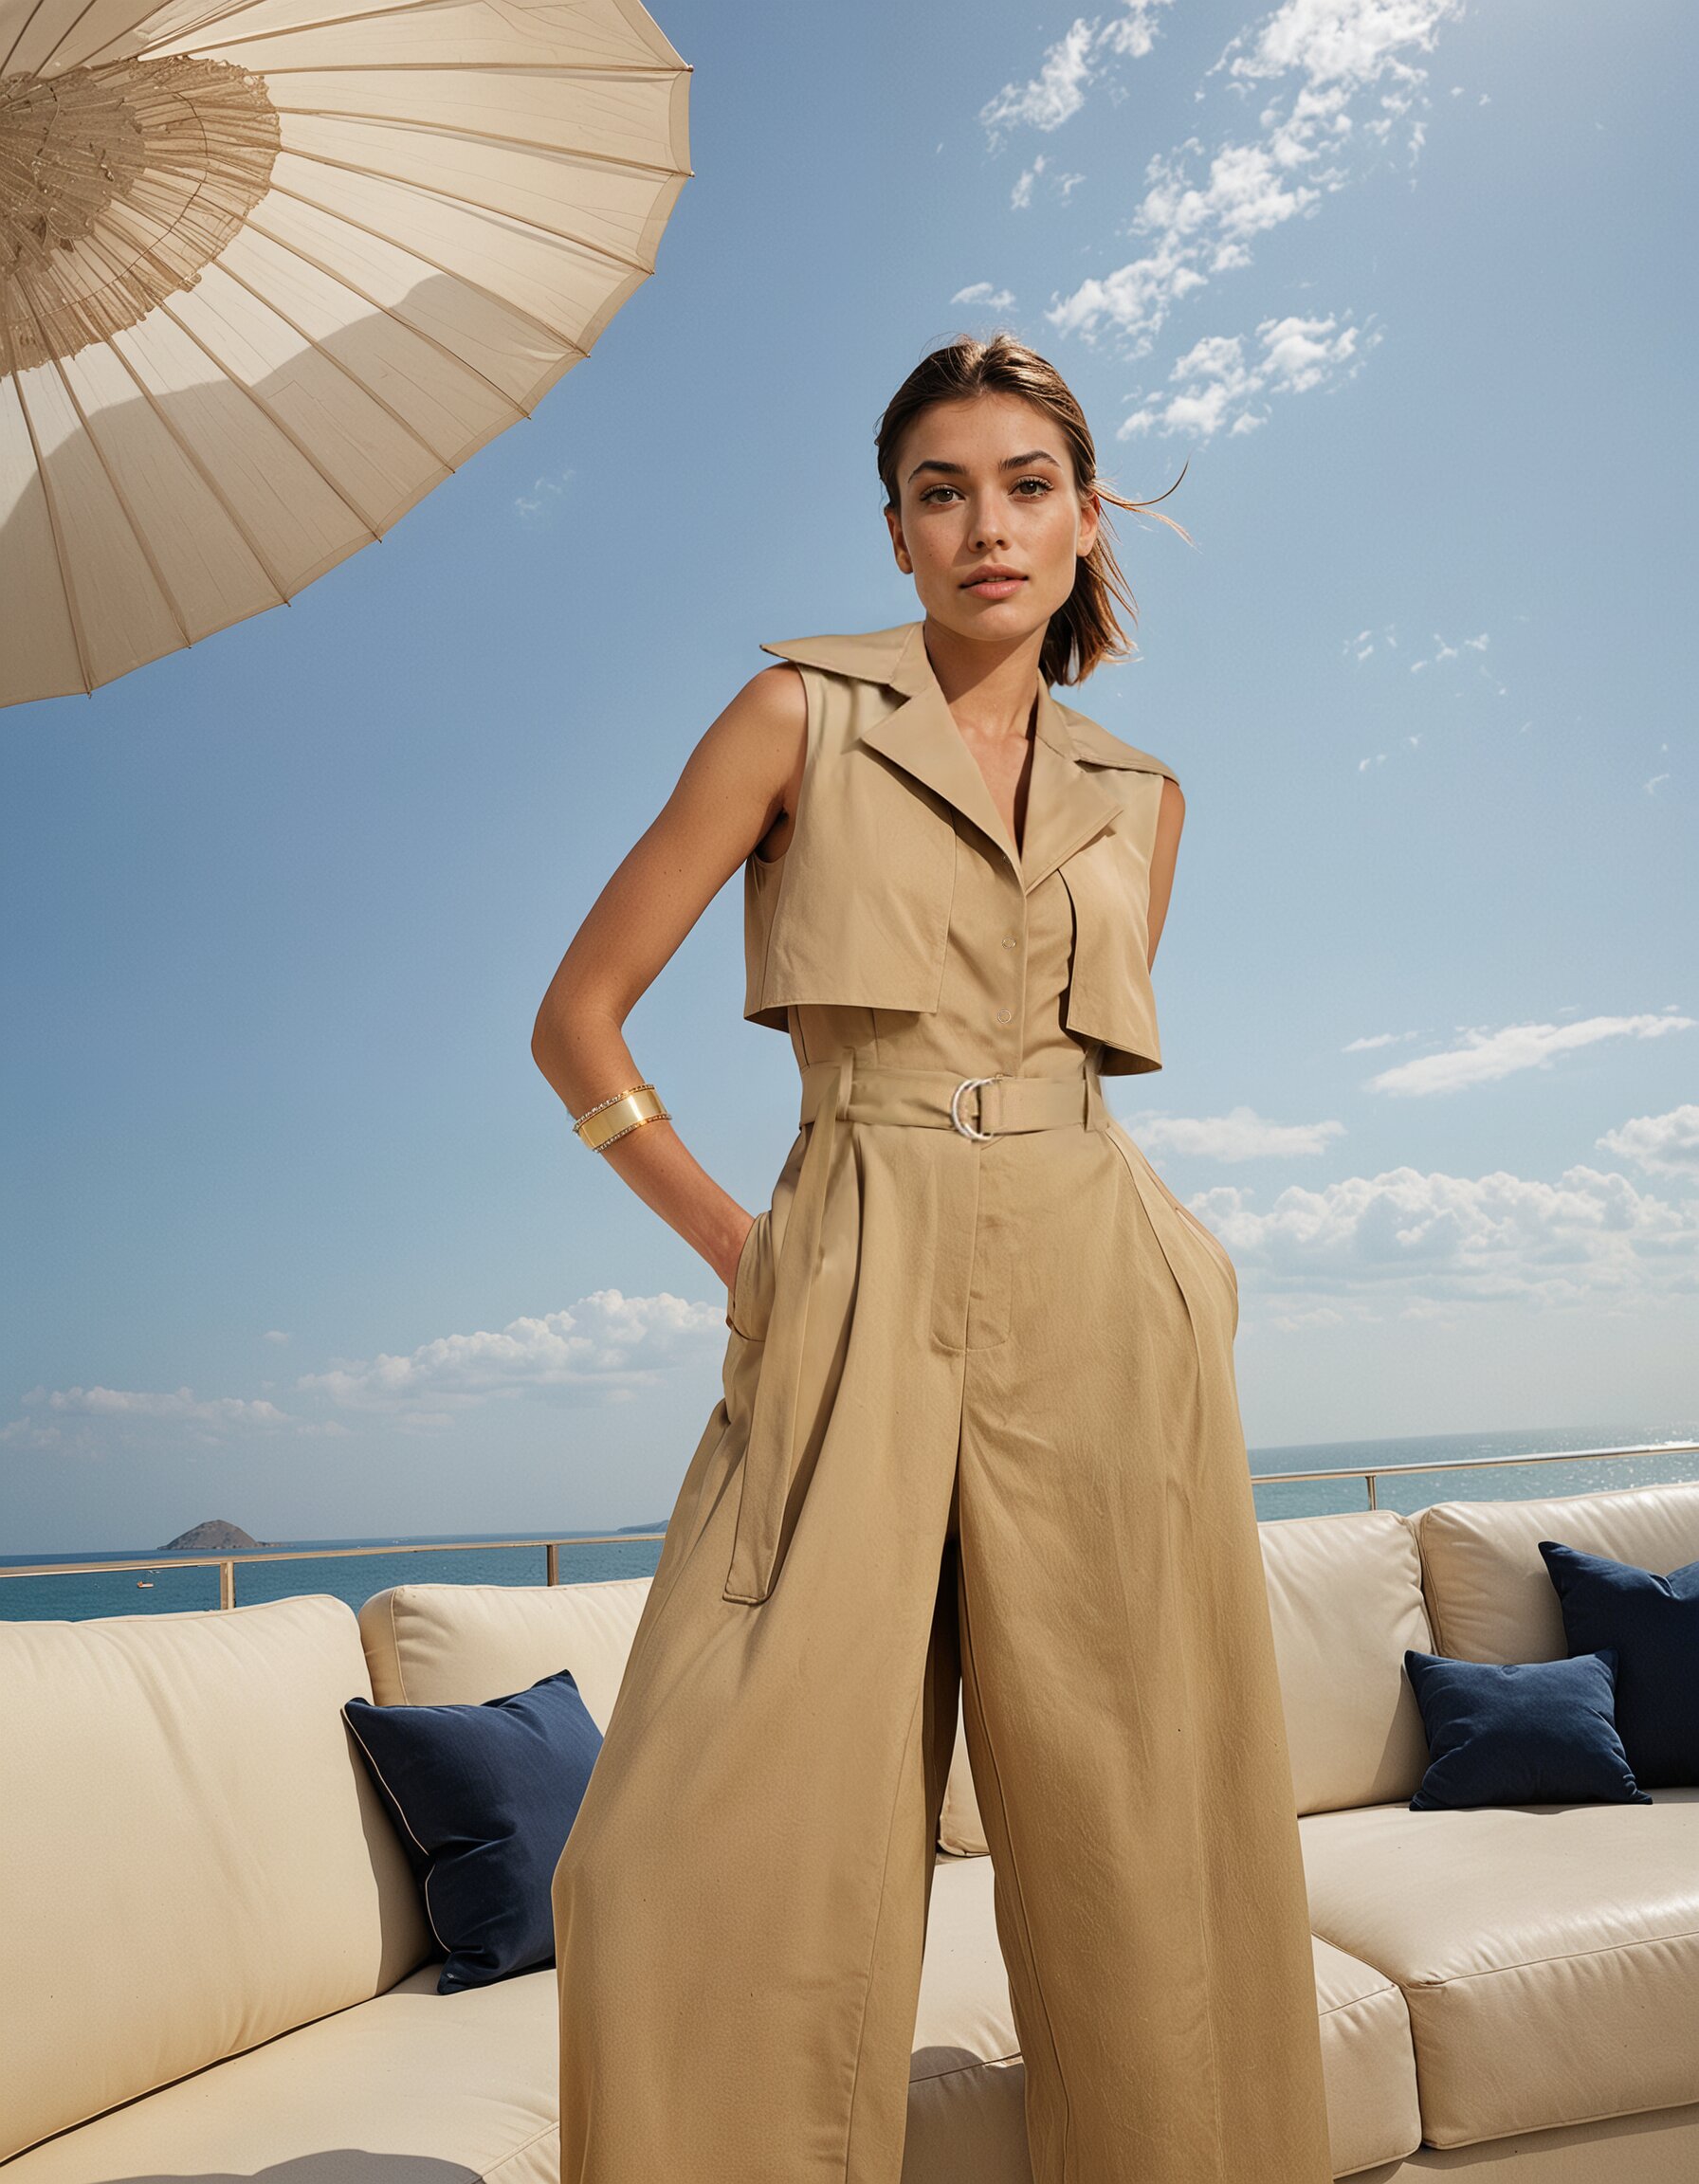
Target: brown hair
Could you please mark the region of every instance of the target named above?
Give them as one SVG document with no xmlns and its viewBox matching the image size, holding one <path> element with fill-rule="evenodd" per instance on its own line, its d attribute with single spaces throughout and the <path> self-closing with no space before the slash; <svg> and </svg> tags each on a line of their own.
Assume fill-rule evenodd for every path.
<svg viewBox="0 0 1699 2184">
<path fill-rule="evenodd" d="M 923 411 L 937 403 L 1000 391 L 1017 395 L 1047 414 L 1060 428 L 1071 460 L 1077 492 L 1084 496 L 1095 491 L 1103 501 L 1140 512 L 1154 509 L 1154 502 L 1126 500 L 1110 489 L 1098 475 L 1094 441 L 1080 405 L 1056 368 L 1010 333 L 998 331 L 988 342 L 965 337 L 929 354 L 908 375 L 883 412 L 876 436 L 878 469 L 892 513 L 901 508 L 896 459 L 904 434 Z M 1083 682 L 1102 660 L 1124 659 L 1132 647 L 1111 603 L 1120 599 L 1136 628 L 1139 610 L 1114 554 L 1107 513 L 1103 513 L 1092 553 L 1079 560 L 1074 587 L 1067 602 L 1052 614 L 1041 651 L 1040 672 L 1047 684 Z M 1160 513 L 1157 518 L 1192 542 L 1184 528 Z"/>
</svg>

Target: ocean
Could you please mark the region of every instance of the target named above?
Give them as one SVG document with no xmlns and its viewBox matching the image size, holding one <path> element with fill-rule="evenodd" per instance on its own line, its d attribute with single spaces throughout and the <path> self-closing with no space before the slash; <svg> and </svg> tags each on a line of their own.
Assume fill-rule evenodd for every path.
<svg viewBox="0 0 1699 2184">
<path fill-rule="evenodd" d="M 479 1543 L 458 1552 L 440 1551 L 447 1537 L 482 1541 L 478 1534 L 278 1541 L 275 1545 L 301 1549 L 371 1548 L 371 1555 L 236 1564 L 238 1605 L 306 1592 L 333 1594 L 356 1609 L 371 1595 L 404 1583 L 448 1582 L 530 1586 L 547 1581 L 543 1548 L 503 1549 Z M 217 1567 L 186 1567 L 144 1545 L 130 1549 L 0 1556 L 0 1620 L 64 1620 L 217 1609 Z M 1699 1443 L 1699 1419 L 1681 1424 L 1622 1424 L 1256 1447 L 1249 1452 L 1253 1475 L 1306 1469 L 1399 1468 L 1589 1448 Z M 1497 1466 L 1472 1473 L 1443 1469 L 1379 1480 L 1378 1506 L 1407 1511 L 1445 1500 L 1527 1499 L 1699 1479 L 1699 1456 L 1656 1453 L 1617 1460 Z M 1367 1499 L 1363 1481 L 1357 1478 L 1261 1486 L 1255 1491 L 1259 1518 L 1267 1520 L 1363 1508 Z M 659 1556 L 658 1538 L 561 1546 L 562 1583 L 651 1574 Z M 149 1569 L 5 1578 L 8 1566 L 123 1560 L 155 1556 Z M 547 1524 L 520 1528 L 520 1536 L 546 1537 Z M 627 1531 L 664 1531 L 661 1518 Z M 556 1537 L 597 1527 L 564 1524 Z M 492 1541 L 516 1537 L 509 1532 L 481 1536 Z"/>
</svg>

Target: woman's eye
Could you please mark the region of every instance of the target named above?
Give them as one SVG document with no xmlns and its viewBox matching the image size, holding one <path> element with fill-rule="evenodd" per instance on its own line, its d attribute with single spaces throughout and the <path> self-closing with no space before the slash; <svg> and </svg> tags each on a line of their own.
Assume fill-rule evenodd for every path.
<svg viewBox="0 0 1699 2184">
<path fill-rule="evenodd" d="M 1054 489 L 1050 481 L 1034 474 L 1018 481 L 1013 490 L 1018 498 L 1036 498 L 1047 496 Z M 937 496 L 957 493 L 959 489 L 946 485 L 936 485 L 923 491 L 920 497 L 923 503 L 940 504 Z M 1036 494 L 1022 493 L 1019 488 L 1033 484 L 1039 489 Z"/>
</svg>

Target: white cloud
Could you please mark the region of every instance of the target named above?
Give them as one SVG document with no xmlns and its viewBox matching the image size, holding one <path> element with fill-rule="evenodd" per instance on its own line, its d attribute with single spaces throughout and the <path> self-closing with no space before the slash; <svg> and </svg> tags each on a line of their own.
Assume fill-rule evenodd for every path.
<svg viewBox="0 0 1699 2184">
<path fill-rule="evenodd" d="M 988 311 L 1006 315 L 1014 308 L 1015 297 L 1011 290 L 996 288 L 990 282 L 980 282 L 959 290 L 950 300 L 953 304 L 966 304 L 981 306 Z"/>
<path fill-rule="evenodd" d="M 1226 275 L 1251 266 L 1261 238 L 1318 215 L 1327 197 L 1348 187 L 1401 129 L 1412 159 L 1423 143 L 1427 73 L 1414 57 L 1433 51 L 1442 25 L 1461 12 L 1462 0 L 1287 0 L 1256 27 L 1234 38 L 1210 70 L 1255 109 L 1255 131 L 1208 142 L 1197 133 L 1146 162 L 1143 194 L 1126 224 L 1144 247 L 1119 266 L 1081 282 L 1046 314 L 1053 327 L 1092 339 L 1106 329 L 1133 360 L 1147 356 L 1176 306 Z M 1251 431 L 1268 417 L 1257 406 L 1265 391 L 1306 393 L 1354 374 L 1378 338 L 1339 312 L 1260 322 L 1263 355 L 1247 362 L 1243 336 L 1215 332 L 1164 375 L 1178 393 L 1140 393 L 1121 433 Z M 979 117 L 993 131 L 1023 121 L 1052 129 L 1080 111 L 1106 38 L 1082 20 L 1047 54 L 1042 75 L 1024 87 L 1009 86 Z"/>
<path fill-rule="evenodd" d="M 1178 391 L 1151 395 L 1121 423 L 1116 437 L 1183 432 L 1207 440 L 1222 429 L 1243 437 L 1269 418 L 1268 395 L 1305 393 L 1330 381 L 1346 381 L 1358 373 L 1365 356 L 1382 339 L 1382 330 L 1343 325 L 1334 318 L 1306 318 L 1290 316 L 1260 321 L 1255 331 L 1262 352 L 1247 361 L 1242 337 L 1207 337 L 1178 360 L 1167 375 Z"/>
<path fill-rule="evenodd" d="M 1466 1029 L 1461 1046 L 1402 1063 L 1367 1081 L 1369 1089 L 1406 1095 L 1426 1095 L 1498 1080 L 1529 1067 L 1548 1068 L 1556 1056 L 1616 1038 L 1656 1038 L 1692 1027 L 1694 1020 L 1672 1011 L 1656 1015 L 1596 1016 L 1561 1026 L 1545 1023 L 1525 1023 L 1491 1031 Z"/>
<path fill-rule="evenodd" d="M 339 1363 L 327 1372 L 301 1376 L 296 1385 L 302 1393 L 323 1396 L 339 1408 L 384 1415 L 415 1427 L 437 1427 L 477 1406 L 524 1395 L 587 1390 L 605 1397 L 630 1390 L 725 1336 L 723 1305 L 694 1303 L 667 1293 L 630 1299 L 615 1288 L 594 1292 L 567 1310 L 512 1320 L 503 1329 L 441 1337 L 406 1353 Z"/>
<path fill-rule="evenodd" d="M 514 1320 L 502 1329 L 438 1338 L 404 1354 L 338 1361 L 326 1372 L 301 1374 L 292 1385 L 293 1409 L 285 1412 L 267 1398 L 197 1397 L 186 1387 L 168 1392 L 77 1387 L 54 1391 L 36 1386 L 23 1397 L 25 1415 L 0 1427 L 0 1445 L 73 1456 L 160 1439 L 222 1445 L 259 1433 L 339 1438 L 351 1430 L 338 1413 L 357 1413 L 412 1431 L 440 1429 L 484 1405 L 528 1396 L 548 1400 L 623 1401 L 671 1367 L 706 1354 L 725 1341 L 724 1302 L 693 1302 L 666 1292 L 640 1298 L 605 1288 L 580 1299 L 569 1309 Z"/>
<path fill-rule="evenodd" d="M 1699 1104 L 1686 1103 L 1660 1115 L 1635 1118 L 1602 1135 L 1597 1141 L 1599 1147 L 1651 1173 L 1699 1177 Z"/>
<path fill-rule="evenodd" d="M 521 519 L 530 523 L 543 521 L 553 513 L 556 505 L 564 495 L 574 472 L 570 467 L 556 476 L 540 476 L 536 479 L 530 492 L 517 496 L 513 506 Z"/>
<path fill-rule="evenodd" d="M 1346 1053 L 1375 1049 L 1401 1042 L 1415 1036 L 1413 1031 L 1397 1032 L 1387 1032 L 1361 1037 L 1346 1044 L 1342 1050 Z"/>
<path fill-rule="evenodd" d="M 187 1385 L 171 1392 L 121 1390 L 98 1384 L 52 1390 L 38 1385 L 23 1394 L 24 1415 L 0 1426 L 0 1446 L 68 1457 L 94 1455 L 109 1445 L 132 1446 L 161 1441 L 204 1446 L 223 1444 L 236 1436 L 301 1429 L 297 1422 L 265 1398 L 197 1397 Z"/>
<path fill-rule="evenodd" d="M 1046 178 L 1049 191 L 1066 202 L 1085 179 L 1084 174 L 1057 168 L 1052 169 L 1046 155 L 1041 154 L 1035 156 L 1031 167 L 1023 171 L 1011 191 L 1011 205 L 1014 209 L 1026 209 L 1032 204 L 1040 178 Z"/>
<path fill-rule="evenodd" d="M 1087 88 L 1107 60 L 1143 57 L 1151 50 L 1156 35 L 1155 10 L 1172 0 L 1128 0 L 1125 12 L 1106 25 L 1077 17 L 1064 37 L 1046 50 L 1039 75 L 1023 84 L 1009 83 L 981 108 L 978 119 L 991 134 L 994 149 L 1003 134 L 1022 126 L 1050 132 L 1059 128 L 1082 109 Z"/>
<path fill-rule="evenodd" d="M 1294 1309 L 1324 1295 L 1342 1314 L 1364 1313 L 1382 1303 L 1435 1306 L 1452 1301 L 1517 1301 L 1537 1307 L 1614 1306 L 1657 1295 L 1699 1295 L 1699 1196 L 1672 1202 L 1642 1192 L 1620 1174 L 1577 1164 L 1554 1185 L 1500 1171 L 1474 1179 L 1402 1167 L 1314 1189 L 1287 1186 L 1265 1213 L 1254 1210 L 1250 1191 L 1223 1185 L 1191 1198 L 1188 1205 L 1216 1232 L 1272 1309 Z"/>
<path fill-rule="evenodd" d="M 1278 1156 L 1302 1157 L 1320 1154 L 1330 1140 L 1343 1134 L 1346 1126 L 1338 1119 L 1283 1125 L 1260 1117 L 1250 1106 L 1240 1105 L 1220 1116 L 1187 1118 L 1155 1112 L 1137 1117 L 1125 1125 L 1144 1150 L 1168 1150 L 1181 1155 L 1230 1162 Z"/>
</svg>

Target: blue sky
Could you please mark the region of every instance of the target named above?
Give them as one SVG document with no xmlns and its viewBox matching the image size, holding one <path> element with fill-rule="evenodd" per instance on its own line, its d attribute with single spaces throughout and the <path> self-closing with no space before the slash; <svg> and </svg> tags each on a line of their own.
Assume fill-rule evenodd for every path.
<svg viewBox="0 0 1699 2184">
<path fill-rule="evenodd" d="M 1053 357 L 1082 397 L 1117 489 L 1164 501 L 1196 541 L 1122 515 L 1120 551 L 1141 608 L 1138 659 L 1063 695 L 1179 774 L 1189 815 L 1156 976 L 1166 1067 L 1113 1086 L 1115 1110 L 1239 1265 L 1241 1410 L 1251 1444 L 1693 1415 L 1699 1392 L 1699 1057 L 1691 584 L 1690 254 L 1694 37 L 1685 9 L 1332 0 L 1257 14 L 1184 2 L 1082 16 L 938 8 L 676 5 L 656 15 L 692 64 L 692 166 L 651 279 L 542 404 L 372 546 L 279 609 L 82 698 L 13 708 L 0 736 L 5 1022 L 0 1545 L 13 1553 L 154 1543 L 213 1513 L 269 1538 L 615 1525 L 662 1516 L 719 1392 L 724 1293 L 707 1266 L 582 1148 L 527 1051 L 534 1010 L 574 927 L 768 640 L 908 620 L 914 593 L 890 562 L 871 452 L 879 410 L 927 348 L 1004 325 Z M 741 1020 L 740 882 L 730 883 L 627 1027 L 697 1156 L 752 1210 L 764 1202 L 795 1126 L 789 1043 Z"/>
</svg>

